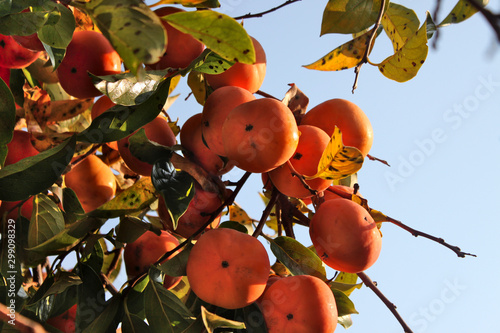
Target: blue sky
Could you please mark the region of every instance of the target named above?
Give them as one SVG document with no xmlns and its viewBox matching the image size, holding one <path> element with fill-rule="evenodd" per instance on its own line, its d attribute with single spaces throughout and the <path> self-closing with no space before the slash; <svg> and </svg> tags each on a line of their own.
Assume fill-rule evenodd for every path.
<svg viewBox="0 0 500 333">
<path fill-rule="evenodd" d="M 356 92 L 352 94 L 353 70 L 338 72 L 319 72 L 301 67 L 314 61 L 350 38 L 343 35 L 319 36 L 322 13 L 327 1 L 301 1 L 262 17 L 243 21 L 246 31 L 260 42 L 266 51 L 268 64 L 266 78 L 261 90 L 282 99 L 291 83 L 295 83 L 310 99 L 310 108 L 330 98 L 346 98 L 359 105 L 371 120 L 374 130 L 374 142 L 370 154 L 388 161 L 391 167 L 367 159 L 358 175 L 360 191 L 372 207 L 416 229 L 441 237 L 478 257 L 459 258 L 449 249 L 423 238 L 416 238 L 394 225 L 384 223 L 382 252 L 377 263 L 366 272 L 390 300 L 396 304 L 400 313 L 413 330 L 420 333 L 465 332 L 493 332 L 500 306 L 500 290 L 495 283 L 500 270 L 500 261 L 496 252 L 500 230 L 498 211 L 500 176 L 498 172 L 500 163 L 500 55 L 493 33 L 483 17 L 478 15 L 463 23 L 441 29 L 436 48 L 430 48 L 426 61 L 416 78 L 403 84 L 386 79 L 374 66 L 363 65 Z M 351 295 L 359 314 L 352 317 L 354 323 L 349 332 L 397 333 L 403 330 L 391 313 L 369 289 L 364 287 Z M 260 175 L 253 175 L 236 200 L 253 218 L 258 219 L 264 207 L 258 193 L 261 189 Z M 279 5 L 284 1 L 263 1 L 221 0 L 221 11 L 231 16 L 257 12 Z M 185 101 L 188 91 L 184 79 L 176 90 L 182 95 L 167 112 L 182 123 L 192 114 L 201 112 L 201 108 L 192 97 Z M 394 1 L 414 9 L 422 22 L 427 10 L 434 11 L 435 1 Z M 370 58 L 374 62 L 379 62 L 389 55 L 390 45 L 381 35 Z M 456 1 L 442 1 L 441 15 L 435 20 L 440 21 Z M 298 228 L 298 239 L 310 246 L 307 230 Z M 224 179 L 236 180 L 244 173 L 234 169 Z M 500 10 L 497 2 L 493 2 L 494 12 Z"/>
</svg>

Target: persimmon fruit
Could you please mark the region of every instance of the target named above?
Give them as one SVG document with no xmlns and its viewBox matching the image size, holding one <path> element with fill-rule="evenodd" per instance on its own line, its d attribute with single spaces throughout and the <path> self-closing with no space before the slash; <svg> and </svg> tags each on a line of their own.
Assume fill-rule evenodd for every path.
<svg viewBox="0 0 500 333">
<path fill-rule="evenodd" d="M 226 173 L 231 170 L 233 166 L 231 163 L 227 163 L 217 154 L 206 146 L 203 140 L 202 131 L 202 113 L 198 113 L 188 118 L 181 128 L 179 136 L 181 145 L 186 149 L 185 155 L 191 160 L 195 162 L 205 169 L 208 172 L 214 175 L 221 175 Z"/>
<path fill-rule="evenodd" d="M 57 316 L 49 318 L 46 323 L 52 326 L 62 332 L 68 333 L 76 331 L 76 318 L 77 306 L 76 304 L 69 308 L 68 310 Z"/>
<path fill-rule="evenodd" d="M 73 167 L 65 176 L 65 184 L 75 192 L 85 212 L 89 212 L 94 210 L 113 198 L 116 192 L 116 179 L 112 170 L 96 155 L 89 155 L 84 159 Z"/>
<path fill-rule="evenodd" d="M 224 146 L 222 139 L 222 127 L 227 116 L 232 109 L 241 104 L 255 99 L 255 96 L 247 90 L 236 86 L 226 86 L 215 90 L 208 96 L 203 106 L 202 115 L 202 132 L 203 138 L 211 151 L 220 156 L 225 156 Z"/>
<path fill-rule="evenodd" d="M 316 174 L 318 170 L 318 165 L 323 153 L 329 142 L 330 138 L 323 130 L 317 127 L 308 125 L 299 125 L 300 138 L 296 149 L 292 157 L 284 164 L 268 172 L 268 174 L 273 184 L 281 193 L 290 197 L 301 198 L 305 198 L 313 196 L 313 191 L 323 191 L 331 185 L 332 181 L 319 178 L 308 180 L 304 180 L 311 190 L 307 189 L 301 180 L 294 173 L 293 168 L 298 175 L 307 176 L 312 176 Z"/>
<path fill-rule="evenodd" d="M 0 222 L 4 212 L 8 212 L 6 217 L 8 221 L 10 219 L 16 220 L 20 215 L 29 220 L 31 219 L 33 207 L 33 200 L 35 200 L 31 197 L 23 203 L 20 210 L 16 206 L 20 205 L 22 201 L 1 201 L 0 208 Z"/>
<path fill-rule="evenodd" d="M 121 72 L 121 59 L 119 55 L 105 36 L 100 32 L 88 30 L 77 30 L 74 33 L 71 41 L 66 49 L 66 53 L 61 63 L 57 69 L 57 75 L 61 86 L 69 95 L 82 99 L 100 96 L 102 94 L 94 85 L 88 73 L 99 76 L 117 74 Z"/>
<path fill-rule="evenodd" d="M 179 244 L 178 239 L 168 232 L 163 230 L 160 236 L 151 231 L 147 231 L 131 243 L 126 244 L 124 249 L 123 258 L 125 265 L 128 278 L 131 279 L 141 274 L 146 273 L 153 264 L 164 254 L 176 248 Z M 165 288 L 170 289 L 176 286 L 180 281 L 182 276 L 174 277 L 166 275 L 163 284 Z M 161 263 L 163 263 L 175 256 L 179 252 L 176 252 Z"/>
<path fill-rule="evenodd" d="M 165 52 L 158 62 L 146 65 L 148 68 L 157 70 L 169 68 L 185 68 L 202 53 L 205 47 L 205 45 L 190 35 L 182 32 L 173 27 L 166 21 L 162 19 L 162 24 L 166 30 L 167 36 L 167 44 Z M 156 9 L 154 13 L 161 18 L 168 15 L 179 12 L 186 12 L 183 9 L 174 7 L 167 6 Z"/>
<path fill-rule="evenodd" d="M 187 278 L 193 292 L 202 300 L 213 305 L 228 309 L 235 309 L 245 307 L 256 301 L 264 293 L 270 270 L 270 261 L 266 250 L 261 242 L 256 238 L 242 232 L 227 228 L 218 228 L 204 232 L 193 247 L 188 258 L 186 269 Z"/>
<path fill-rule="evenodd" d="M 274 282 L 265 292 L 259 302 L 266 324 L 269 333 L 333 333 L 336 329 L 338 316 L 336 303 L 333 293 L 327 284 L 319 278 L 308 275 L 297 275 L 284 277 Z"/>
<path fill-rule="evenodd" d="M 261 98 L 238 105 L 230 111 L 223 125 L 222 132 L 222 139 L 227 158 L 239 168 L 250 172 L 261 173 L 269 171 L 281 165 L 293 156 L 299 140 L 299 133 L 297 124 L 291 111 L 285 104 L 272 98 Z"/>
<path fill-rule="evenodd" d="M 34 34 L 23 36 L 14 35 L 12 36 L 16 42 L 22 46 L 27 49 L 35 52 L 44 51 L 45 49 L 36 32 Z"/>
<path fill-rule="evenodd" d="M 173 146 L 176 142 L 176 138 L 166 119 L 162 116 L 157 116 L 156 118 L 142 127 L 144 129 L 146 137 L 151 141 L 166 146 Z M 117 141 L 118 150 L 127 167 L 137 174 L 145 176 L 151 176 L 152 169 L 152 165 L 139 159 L 132 154 L 129 149 L 129 137 L 136 132 L 124 138 Z"/>
<path fill-rule="evenodd" d="M 222 199 L 215 193 L 204 191 L 199 185 L 195 184 L 195 193 L 187 208 L 186 212 L 179 218 L 177 226 L 175 230 L 169 213 L 167 207 L 163 198 L 160 198 L 158 206 L 158 214 L 165 229 L 170 231 L 182 237 L 186 238 L 190 237 L 205 224 L 207 223 L 212 213 L 219 208 L 222 203 Z M 215 228 L 219 225 L 221 218 L 220 214 L 210 224 L 206 229 L 207 230 Z"/>
<path fill-rule="evenodd" d="M 5 166 L 16 163 L 24 158 L 34 156 L 40 152 L 36 149 L 35 149 L 31 142 L 32 137 L 30 133 L 26 131 L 22 130 L 13 130 L 13 136 L 11 142 L 7 144 L 8 152 L 4 164 Z"/>
<path fill-rule="evenodd" d="M 253 93 L 257 92 L 263 84 L 266 72 L 266 56 L 265 51 L 260 43 L 255 38 L 251 37 L 252 42 L 255 50 L 256 60 L 254 64 L 246 64 L 237 62 L 228 69 L 221 73 L 215 74 L 205 74 L 205 78 L 207 82 L 212 88 L 217 89 L 224 86 L 237 86 L 245 89 Z"/>
<path fill-rule="evenodd" d="M 8 68 L 17 68 L 17 69 L 26 67 L 35 61 L 42 53 L 38 51 L 33 51 L 26 48 L 20 45 L 12 36 L 2 35 L 0 33 L 0 66 Z"/>
<path fill-rule="evenodd" d="M 360 205 L 348 199 L 341 198 L 334 200 L 329 200 L 322 203 L 316 211 L 310 221 L 309 232 L 313 245 L 318 255 L 326 265 L 336 270 L 349 273 L 358 273 L 364 271 L 372 266 L 378 258 L 381 251 L 382 242 L 380 233 L 375 222 L 366 209 Z"/>
<path fill-rule="evenodd" d="M 373 141 L 373 128 L 367 116 L 359 106 L 352 102 L 344 99 L 336 98 L 322 102 L 306 112 L 301 121 L 302 125 L 311 125 L 316 126 L 322 129 L 331 137 L 334 131 L 335 127 L 339 128 L 342 134 L 342 138 L 344 146 L 351 146 L 359 149 L 365 158 L 370 151 Z"/>
</svg>

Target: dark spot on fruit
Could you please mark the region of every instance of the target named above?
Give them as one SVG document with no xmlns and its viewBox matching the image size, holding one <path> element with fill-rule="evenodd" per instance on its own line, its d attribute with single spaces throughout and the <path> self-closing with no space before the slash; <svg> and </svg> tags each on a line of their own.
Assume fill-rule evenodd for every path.
<svg viewBox="0 0 500 333">
<path fill-rule="evenodd" d="M 300 160 L 301 159 L 303 155 L 300 153 L 296 153 L 293 157 L 293 159 L 298 160 Z"/>
<path fill-rule="evenodd" d="M 203 123 L 205 127 L 209 127 L 209 121 L 204 121 Z"/>
<path fill-rule="evenodd" d="M 252 130 L 253 129 L 253 125 L 251 124 L 249 124 L 245 126 L 245 131 L 247 131 L 247 132 Z"/>
<path fill-rule="evenodd" d="M 77 73 L 77 69 L 74 67 L 71 68 L 71 73 Z"/>
<path fill-rule="evenodd" d="M 5 46 L 5 41 L 2 39 L 0 42 L 0 47 L 4 48 Z"/>
<path fill-rule="evenodd" d="M 289 313 L 290 314 L 286 314 L 288 315 L 286 316 L 288 320 L 294 319 L 293 318 L 293 314 Z"/>
<path fill-rule="evenodd" d="M 124 147 L 127 148 L 129 147 L 129 143 L 128 142 L 124 144 Z"/>
<path fill-rule="evenodd" d="M 225 268 L 229 267 L 229 263 L 228 262 L 224 260 L 225 261 L 222 261 L 221 265 L 224 269 Z"/>
</svg>

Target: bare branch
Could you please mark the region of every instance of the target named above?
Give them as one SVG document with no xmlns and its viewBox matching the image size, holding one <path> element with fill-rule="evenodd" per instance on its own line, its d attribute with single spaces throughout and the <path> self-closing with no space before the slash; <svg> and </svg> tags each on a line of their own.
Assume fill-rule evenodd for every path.
<svg viewBox="0 0 500 333">
<path fill-rule="evenodd" d="M 403 328 L 405 333 L 411 333 L 413 332 L 403 319 L 396 309 L 396 306 L 379 290 L 374 282 L 363 272 L 357 273 L 357 274 L 366 286 L 372 290 L 382 301 L 389 309 L 396 318 Z"/>
<path fill-rule="evenodd" d="M 278 6 L 265 11 L 253 14 L 249 13 L 248 14 L 236 17 L 234 17 L 235 20 L 239 20 L 251 18 L 261 17 L 267 14 L 275 11 L 281 8 L 291 4 L 295 2 L 302 1 L 300 0 L 287 0 L 286 2 Z"/>
<path fill-rule="evenodd" d="M 468 2 L 479 12 L 483 15 L 493 29 L 496 35 L 499 42 L 500 42 L 500 14 L 495 14 L 493 13 L 489 10 L 484 7 L 481 3 L 476 0 L 465 0 Z"/>
</svg>

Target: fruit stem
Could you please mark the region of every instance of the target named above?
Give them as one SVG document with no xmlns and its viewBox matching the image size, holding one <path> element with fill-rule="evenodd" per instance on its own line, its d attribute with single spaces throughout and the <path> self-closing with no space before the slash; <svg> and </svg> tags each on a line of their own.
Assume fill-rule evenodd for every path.
<svg viewBox="0 0 500 333">
<path fill-rule="evenodd" d="M 405 333 L 414 333 L 411 329 L 406 323 L 396 309 L 396 306 L 378 289 L 376 285 L 366 273 L 361 272 L 357 274 L 366 286 L 372 290 L 382 301 L 389 309 L 396 318 L 403 328 Z"/>
</svg>

